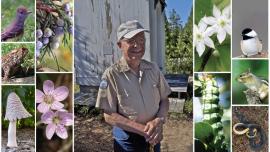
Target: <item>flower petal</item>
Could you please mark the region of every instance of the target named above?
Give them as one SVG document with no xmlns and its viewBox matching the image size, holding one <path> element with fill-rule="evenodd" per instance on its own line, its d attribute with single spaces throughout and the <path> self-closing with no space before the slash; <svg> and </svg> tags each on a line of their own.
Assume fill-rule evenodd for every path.
<svg viewBox="0 0 270 152">
<path fill-rule="evenodd" d="M 208 37 L 213 35 L 213 34 L 217 32 L 216 28 L 217 30 L 216 25 L 213 26 L 209 27 L 208 27 L 204 33 L 204 35 Z"/>
<path fill-rule="evenodd" d="M 43 86 L 43 90 L 46 95 L 51 94 L 52 91 L 54 91 L 54 83 L 50 80 L 46 80 L 45 82 L 44 80 Z"/>
<path fill-rule="evenodd" d="M 68 137 L 67 131 L 65 127 L 62 125 L 57 125 L 56 129 L 56 133 L 60 138 L 65 139 Z"/>
<path fill-rule="evenodd" d="M 198 28 L 200 32 L 204 32 L 207 27 L 207 24 L 202 20 L 201 19 L 198 25 Z"/>
<path fill-rule="evenodd" d="M 59 110 L 63 108 L 64 106 L 65 105 L 57 101 L 56 101 L 51 105 L 51 109 L 55 110 Z"/>
<path fill-rule="evenodd" d="M 68 88 L 64 86 L 59 86 L 61 87 L 57 87 L 53 92 L 53 96 L 55 101 L 61 101 L 65 100 L 68 96 L 69 92 L 69 89 Z"/>
<path fill-rule="evenodd" d="M 42 122 L 46 124 L 50 124 L 54 122 L 53 121 L 54 112 L 50 111 L 47 112 L 43 114 L 42 113 L 41 120 Z"/>
<path fill-rule="evenodd" d="M 222 14 L 223 15 L 227 17 L 225 18 L 230 18 L 230 15 L 231 11 L 230 13 L 231 9 L 230 5 L 229 5 L 223 9 Z"/>
<path fill-rule="evenodd" d="M 219 29 L 217 35 L 218 40 L 220 44 L 225 40 L 226 36 L 226 31 L 224 29 L 220 28 Z"/>
<path fill-rule="evenodd" d="M 231 28 L 230 24 L 226 24 L 224 28 L 229 35 L 231 35 Z"/>
<path fill-rule="evenodd" d="M 221 16 L 221 12 L 216 6 L 215 4 L 213 7 L 213 15 L 215 18 L 219 18 Z"/>
<path fill-rule="evenodd" d="M 202 19 L 205 23 L 209 25 L 213 25 L 217 23 L 217 19 L 213 17 L 203 17 Z"/>
<path fill-rule="evenodd" d="M 49 139 L 50 140 L 55 132 L 56 128 L 56 125 L 54 124 L 48 124 L 46 128 L 46 135 L 47 139 Z"/>
<path fill-rule="evenodd" d="M 73 125 L 73 114 L 72 113 L 64 112 L 59 112 L 59 116 L 61 119 L 61 124 L 65 126 L 69 126 Z"/>
<path fill-rule="evenodd" d="M 196 50 L 198 53 L 198 54 L 200 58 L 205 50 L 205 46 L 203 42 L 198 42 L 196 45 Z"/>
<path fill-rule="evenodd" d="M 44 93 L 41 91 L 37 89 L 36 90 L 36 103 L 40 103 L 44 101 Z"/>
<path fill-rule="evenodd" d="M 204 40 L 204 42 L 208 47 L 215 48 L 214 43 L 215 42 L 211 41 L 213 40 L 208 37 L 205 37 Z"/>
<path fill-rule="evenodd" d="M 39 112 L 44 113 L 48 111 L 49 111 L 50 107 L 51 106 L 43 102 L 39 104 L 37 108 Z"/>
</svg>

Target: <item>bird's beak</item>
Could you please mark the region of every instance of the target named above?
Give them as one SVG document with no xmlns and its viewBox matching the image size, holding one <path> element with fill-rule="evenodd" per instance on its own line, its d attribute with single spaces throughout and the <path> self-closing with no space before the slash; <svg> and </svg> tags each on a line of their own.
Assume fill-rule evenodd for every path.
<svg viewBox="0 0 270 152">
<path fill-rule="evenodd" d="M 33 12 L 29 11 L 26 13 L 29 14 Z"/>
</svg>

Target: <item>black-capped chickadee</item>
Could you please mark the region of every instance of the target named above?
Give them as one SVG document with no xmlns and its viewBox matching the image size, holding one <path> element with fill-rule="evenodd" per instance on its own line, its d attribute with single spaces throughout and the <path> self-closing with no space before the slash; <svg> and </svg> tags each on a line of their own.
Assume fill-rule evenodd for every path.
<svg viewBox="0 0 270 152">
<path fill-rule="evenodd" d="M 258 37 L 257 33 L 252 29 L 250 28 L 245 28 L 242 32 L 243 41 L 242 39 L 240 42 L 241 50 L 243 53 L 245 57 L 247 57 L 252 56 L 257 54 L 261 54 L 262 48 L 262 44 Z"/>
</svg>

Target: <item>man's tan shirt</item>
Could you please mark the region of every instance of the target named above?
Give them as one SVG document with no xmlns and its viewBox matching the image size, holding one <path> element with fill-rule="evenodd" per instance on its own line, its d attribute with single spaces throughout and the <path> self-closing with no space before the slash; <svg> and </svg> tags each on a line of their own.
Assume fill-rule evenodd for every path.
<svg viewBox="0 0 270 152">
<path fill-rule="evenodd" d="M 166 99 L 171 92 L 171 90 L 165 79 L 163 75 L 159 70 L 157 65 L 152 63 L 145 60 L 142 60 L 140 64 L 140 73 L 138 76 L 135 72 L 130 69 L 125 59 L 121 58 L 117 63 L 113 65 L 106 69 L 103 75 L 98 94 L 96 105 L 96 107 L 103 109 L 105 112 L 118 113 L 128 118 L 137 122 L 145 124 L 149 121 L 153 119 L 156 115 L 159 109 L 160 101 Z"/>
</svg>

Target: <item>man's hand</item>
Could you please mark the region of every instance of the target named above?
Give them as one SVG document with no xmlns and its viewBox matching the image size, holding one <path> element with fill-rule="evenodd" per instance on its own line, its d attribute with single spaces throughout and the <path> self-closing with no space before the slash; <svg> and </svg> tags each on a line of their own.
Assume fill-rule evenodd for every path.
<svg viewBox="0 0 270 152">
<path fill-rule="evenodd" d="M 149 142 L 149 143 L 154 145 L 158 143 L 162 140 L 163 136 L 162 132 L 163 130 L 163 122 L 160 118 L 156 118 L 153 120 L 148 122 L 145 127 L 144 130 L 149 137 L 150 138 L 146 138 L 146 141 Z"/>
<path fill-rule="evenodd" d="M 147 140 L 150 136 L 146 135 L 148 134 L 143 130 L 145 129 L 145 125 L 138 123 L 122 116 L 117 113 L 109 113 L 104 112 L 104 117 L 106 122 L 114 126 L 117 126 L 127 131 L 135 133 L 145 137 Z"/>
</svg>

